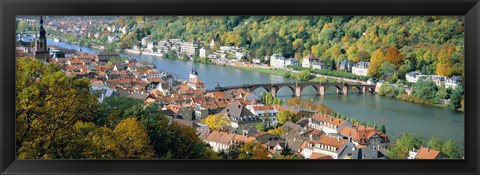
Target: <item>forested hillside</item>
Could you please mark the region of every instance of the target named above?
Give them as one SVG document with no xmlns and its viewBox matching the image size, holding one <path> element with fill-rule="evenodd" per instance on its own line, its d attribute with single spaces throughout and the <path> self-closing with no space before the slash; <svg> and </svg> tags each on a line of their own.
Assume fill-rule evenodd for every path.
<svg viewBox="0 0 480 175">
<path fill-rule="evenodd" d="M 280 53 L 287 57 L 304 58 L 308 53 L 327 61 L 348 59 L 353 62 L 366 61 L 372 61 L 370 73 L 373 77 L 377 76 L 379 68 L 385 60 L 394 65 L 398 76 L 403 76 L 406 72 L 414 70 L 421 70 L 425 73 L 448 76 L 457 75 L 463 75 L 464 49 L 464 19 L 460 16 L 444 16 L 440 17 L 432 16 L 415 17 L 405 16 L 333 16 L 304 17 L 286 16 L 225 16 L 203 17 L 182 16 L 170 17 L 163 16 L 161 17 L 122 17 L 117 19 L 117 24 L 121 26 L 127 25 L 133 29 L 130 33 L 120 35 L 119 47 L 126 48 L 141 45 L 140 40 L 146 36 L 151 36 L 151 41 L 158 41 L 164 39 L 179 38 L 188 41 L 196 41 L 204 45 L 208 45 L 213 38 L 218 39 L 216 46 L 231 45 L 243 47 L 249 55 L 248 59 L 257 58 L 262 58 L 276 53 Z"/>
</svg>

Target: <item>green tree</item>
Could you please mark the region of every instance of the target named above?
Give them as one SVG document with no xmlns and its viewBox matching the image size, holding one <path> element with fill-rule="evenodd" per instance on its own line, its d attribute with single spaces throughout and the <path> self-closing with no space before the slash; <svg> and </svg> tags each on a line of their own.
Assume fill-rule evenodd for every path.
<svg viewBox="0 0 480 175">
<path fill-rule="evenodd" d="M 288 121 L 292 122 L 296 122 L 298 119 L 298 117 L 292 112 L 285 110 L 278 112 L 277 119 L 278 123 L 282 125 Z"/>
<path fill-rule="evenodd" d="M 424 100 L 430 100 L 434 98 L 436 94 L 436 85 L 432 80 L 421 77 L 423 78 L 419 78 L 418 81 L 414 83 L 413 88 L 414 91 L 413 94 L 414 95 Z"/>
<path fill-rule="evenodd" d="M 452 94 L 450 97 L 450 104 L 451 108 L 456 109 L 461 108 L 461 102 L 464 97 L 464 91 L 463 87 L 459 86 L 458 86 L 453 89 Z"/>
<path fill-rule="evenodd" d="M 432 137 L 427 143 L 427 147 L 440 151 L 442 150 L 442 146 L 443 144 L 440 138 L 436 137 Z"/>
<path fill-rule="evenodd" d="M 399 137 L 393 147 L 391 148 L 389 154 L 388 152 L 388 157 L 392 159 L 406 159 L 408 156 L 408 152 L 414 148 L 417 149 L 421 147 L 423 143 L 423 139 L 419 136 L 414 135 L 409 133 L 405 133 Z"/>
<path fill-rule="evenodd" d="M 448 140 L 450 141 L 445 142 L 443 146 L 442 147 L 441 151 L 446 154 L 449 158 L 453 159 L 454 158 L 458 158 L 458 150 L 457 146 L 453 140 Z"/>
<path fill-rule="evenodd" d="M 381 78 L 382 79 L 391 82 L 391 81 L 395 81 L 392 76 L 396 70 L 395 65 L 394 65 L 389 62 L 383 62 L 380 67 L 378 73 L 378 74 Z"/>
<path fill-rule="evenodd" d="M 259 131 L 265 131 L 266 129 L 266 128 L 265 124 L 261 123 L 260 123 L 256 125 L 255 124 L 255 128 Z"/>
<path fill-rule="evenodd" d="M 311 79 L 312 79 L 312 75 L 311 75 L 309 70 L 302 70 L 304 71 L 300 71 L 297 75 L 296 73 L 296 79 L 302 81 L 307 81 Z"/>
<path fill-rule="evenodd" d="M 380 131 L 386 134 L 386 126 L 382 124 L 379 129 Z"/>
</svg>

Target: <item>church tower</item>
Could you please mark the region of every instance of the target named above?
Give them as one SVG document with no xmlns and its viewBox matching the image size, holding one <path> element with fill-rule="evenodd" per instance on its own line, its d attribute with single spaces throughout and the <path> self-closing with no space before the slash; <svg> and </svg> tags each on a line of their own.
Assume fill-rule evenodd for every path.
<svg viewBox="0 0 480 175">
<path fill-rule="evenodd" d="M 38 37 L 35 44 L 35 57 L 46 62 L 49 62 L 49 53 L 47 48 L 47 44 L 46 33 L 43 27 L 43 17 L 40 17 L 40 24 L 38 33 Z"/>
<path fill-rule="evenodd" d="M 192 69 L 189 75 L 189 79 L 192 80 L 197 80 L 198 78 L 198 72 L 196 71 L 196 67 L 195 70 L 192 66 Z"/>
</svg>

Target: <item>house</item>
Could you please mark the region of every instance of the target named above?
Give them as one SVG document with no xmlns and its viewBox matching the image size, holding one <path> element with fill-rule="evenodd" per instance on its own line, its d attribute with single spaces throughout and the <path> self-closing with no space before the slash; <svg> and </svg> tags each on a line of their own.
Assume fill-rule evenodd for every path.
<svg viewBox="0 0 480 175">
<path fill-rule="evenodd" d="M 118 56 L 120 55 L 114 52 L 104 51 L 102 52 L 101 52 L 97 55 L 96 62 L 108 62 L 110 58 L 116 57 L 120 57 Z"/>
<path fill-rule="evenodd" d="M 353 147 L 353 144 L 347 140 L 342 138 L 338 136 L 334 136 L 326 134 L 323 134 L 319 140 L 311 140 L 305 141 L 301 147 L 301 153 L 306 159 L 310 158 L 313 153 L 318 153 L 330 156 L 334 159 L 338 159 L 340 154 L 348 147 Z"/>
<path fill-rule="evenodd" d="M 353 65 L 352 68 L 352 74 L 363 76 L 367 76 L 368 69 L 370 62 L 359 61 L 361 62 L 358 63 Z"/>
<path fill-rule="evenodd" d="M 235 145 L 236 144 L 242 144 L 248 142 L 256 141 L 257 140 L 253 137 L 248 136 L 233 134 L 231 134 L 227 132 L 221 131 L 213 131 L 208 134 L 208 136 L 203 140 L 210 145 L 215 152 L 221 152 L 222 150 L 227 151 L 230 147 Z"/>
<path fill-rule="evenodd" d="M 252 58 L 252 62 L 255 64 L 260 64 L 261 62 L 261 60 L 257 58 L 253 59 Z"/>
<path fill-rule="evenodd" d="M 417 71 L 413 71 L 406 74 L 406 80 L 409 82 L 413 83 L 417 82 L 420 75 L 423 75 L 419 72 Z"/>
<path fill-rule="evenodd" d="M 314 57 L 313 55 L 309 54 L 309 55 L 303 58 L 302 63 L 302 67 L 308 68 L 312 68 L 312 63 L 316 61 L 319 61 L 319 58 Z"/>
<path fill-rule="evenodd" d="M 270 58 L 270 66 L 274 68 L 283 68 L 287 67 L 285 65 L 285 61 L 288 59 L 284 57 L 280 54 L 273 54 Z"/>
<path fill-rule="evenodd" d="M 352 64 L 348 59 L 344 59 L 344 60 L 338 63 L 337 66 L 337 70 L 344 70 L 348 72 L 351 72 L 352 70 Z"/>
<path fill-rule="evenodd" d="M 195 53 L 196 47 L 195 47 L 193 42 L 184 42 L 181 44 L 180 51 L 181 53 L 185 53 L 189 56 L 192 57 Z"/>
<path fill-rule="evenodd" d="M 150 52 L 155 52 L 153 51 L 157 50 L 158 43 L 156 42 L 150 42 L 148 43 L 147 44 L 147 50 Z"/>
<path fill-rule="evenodd" d="M 308 126 L 311 128 L 317 129 L 322 131 L 328 134 L 338 134 L 338 129 L 346 126 L 350 126 L 351 128 L 352 124 L 351 123 L 338 118 L 332 117 L 325 114 L 316 114 L 314 115 L 308 119 L 309 121 Z"/>
<path fill-rule="evenodd" d="M 299 64 L 299 63 L 298 59 L 294 58 L 289 58 L 285 60 L 285 64 L 284 67 L 290 66 L 290 65 L 294 66 L 298 66 Z"/>
<path fill-rule="evenodd" d="M 103 84 L 96 84 L 92 83 L 91 86 L 90 93 L 95 94 L 96 94 L 98 98 L 98 102 L 102 103 L 104 99 L 113 95 L 113 90 L 107 86 Z"/>
<path fill-rule="evenodd" d="M 322 70 L 324 69 L 328 69 L 328 66 L 325 62 L 321 61 L 317 60 L 319 61 L 315 61 L 310 65 L 312 65 L 312 69 L 318 69 Z"/>
<path fill-rule="evenodd" d="M 245 57 L 246 57 L 246 53 L 244 52 L 236 52 L 235 54 L 235 58 L 238 60 L 240 60 Z"/>
<path fill-rule="evenodd" d="M 202 47 L 199 51 L 199 57 L 202 58 L 206 58 L 207 56 L 207 54 L 210 50 L 210 48 L 206 47 Z"/>
<path fill-rule="evenodd" d="M 202 107 L 202 105 L 198 104 L 197 104 L 194 109 L 194 112 L 195 120 L 199 121 L 209 116 L 208 108 Z"/>
<path fill-rule="evenodd" d="M 210 44 L 210 48 L 214 48 L 216 41 L 217 43 L 219 39 L 217 38 L 213 38 L 210 43 L 209 46 Z"/>
<path fill-rule="evenodd" d="M 252 135 L 250 136 L 254 138 L 265 147 L 268 149 L 271 154 L 273 154 L 282 150 L 287 146 L 286 141 L 279 136 L 275 135 L 262 131 Z"/>
<path fill-rule="evenodd" d="M 340 154 L 338 158 L 339 159 L 387 159 L 386 155 L 385 155 L 374 146 L 373 146 L 358 148 L 354 146 L 350 145 L 348 145 Z"/>
<path fill-rule="evenodd" d="M 268 127 L 273 126 L 271 127 L 276 127 L 277 125 L 277 120 L 276 118 L 278 114 L 278 112 L 273 106 L 269 105 L 268 106 L 262 105 L 248 105 L 247 108 L 248 109 L 255 115 L 260 117 Z"/>
<path fill-rule="evenodd" d="M 134 93 L 130 93 L 130 94 L 126 96 L 128 97 L 144 101 L 146 98 L 147 100 L 148 95 L 149 95 L 148 93 L 140 92 L 132 92 Z"/>
<path fill-rule="evenodd" d="M 356 146 L 360 145 L 365 146 L 373 146 L 377 148 L 377 149 L 386 147 L 387 145 L 390 141 L 387 135 L 378 130 L 362 125 L 358 126 L 344 126 L 340 129 L 339 130 L 338 134 L 348 139 Z"/>
<path fill-rule="evenodd" d="M 241 128 L 247 126 L 251 126 L 254 128 L 256 124 L 262 123 L 263 121 L 261 118 L 255 115 L 242 104 L 237 100 L 235 100 L 235 101 L 229 104 L 226 108 L 222 110 L 219 114 L 223 114 L 227 115 L 230 119 L 232 128 Z"/>
<path fill-rule="evenodd" d="M 450 88 L 454 89 L 455 88 L 461 84 L 462 78 L 461 76 L 454 76 L 450 78 L 446 78 L 445 83 L 444 83 L 446 88 Z"/>
<path fill-rule="evenodd" d="M 409 155 L 408 159 L 440 159 L 447 158 L 445 154 L 437 150 L 432 149 L 424 147 L 419 148 L 418 150 L 414 149 L 411 151 L 409 151 Z"/>
</svg>

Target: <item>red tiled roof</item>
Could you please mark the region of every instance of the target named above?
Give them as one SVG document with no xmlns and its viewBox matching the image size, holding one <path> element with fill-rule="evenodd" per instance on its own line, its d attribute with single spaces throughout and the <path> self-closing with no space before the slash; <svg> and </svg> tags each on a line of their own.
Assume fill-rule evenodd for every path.
<svg viewBox="0 0 480 175">
<path fill-rule="evenodd" d="M 415 155 L 415 159 L 435 159 L 440 155 L 440 151 L 434 150 L 435 149 L 430 149 L 425 147 L 421 147 L 418 152 L 416 156 Z"/>
</svg>

